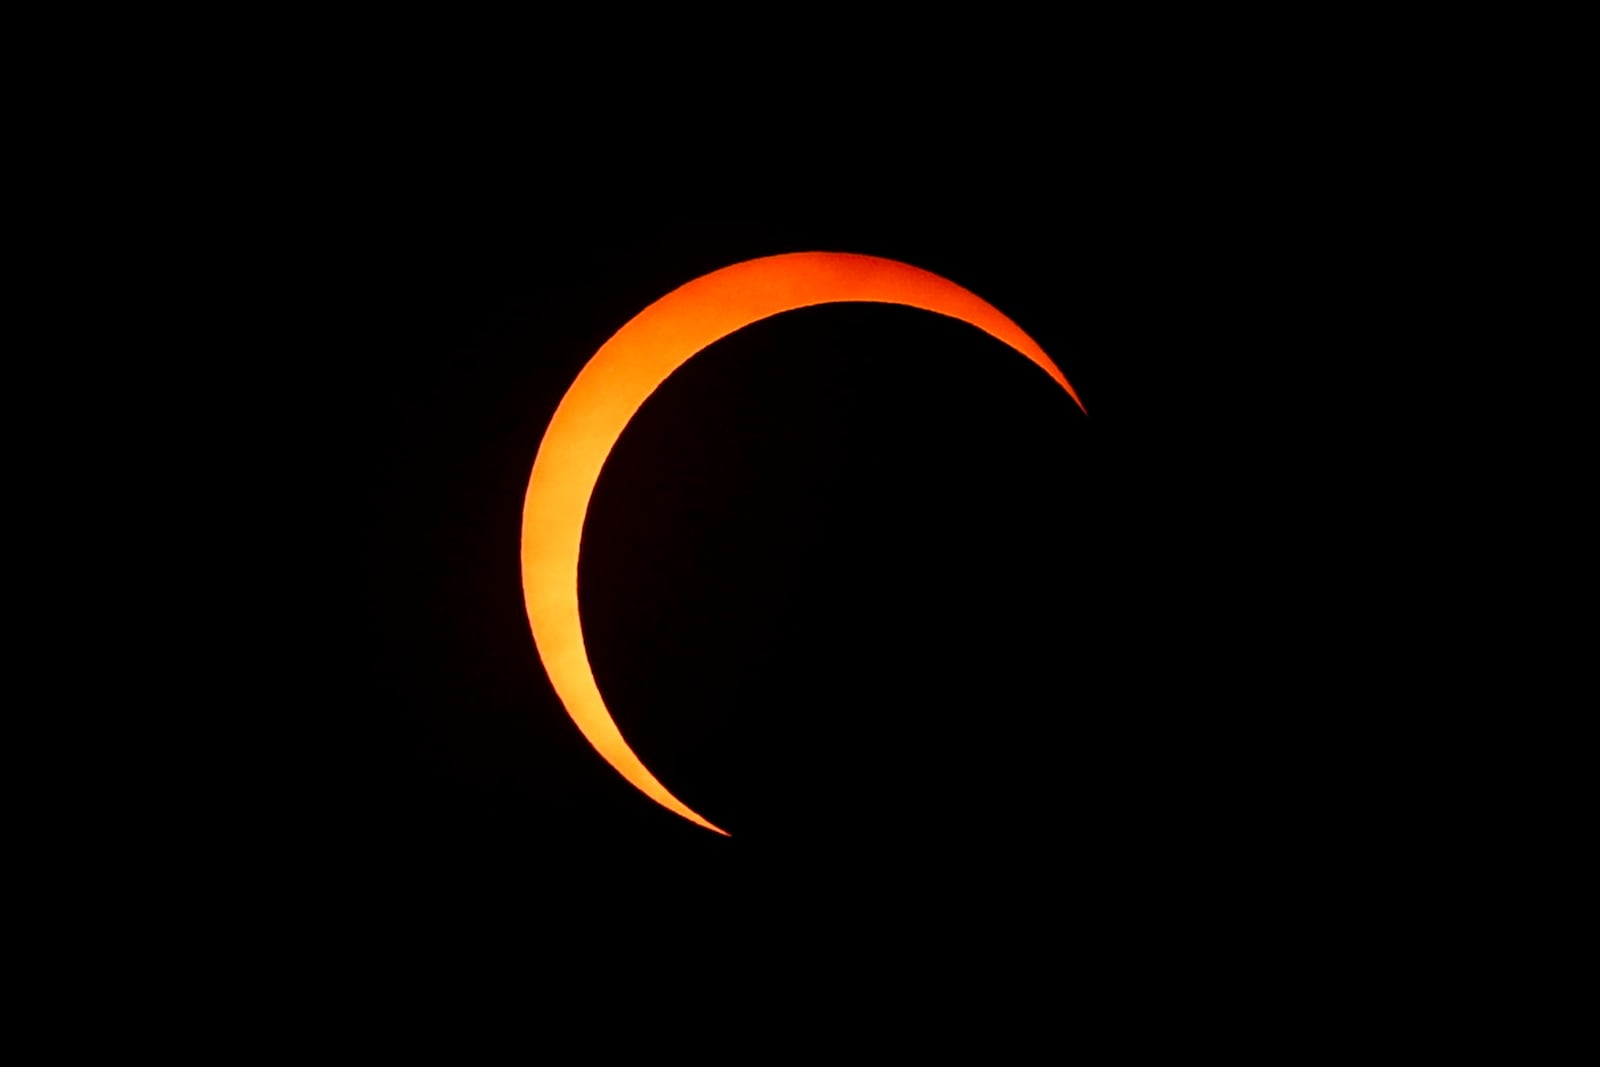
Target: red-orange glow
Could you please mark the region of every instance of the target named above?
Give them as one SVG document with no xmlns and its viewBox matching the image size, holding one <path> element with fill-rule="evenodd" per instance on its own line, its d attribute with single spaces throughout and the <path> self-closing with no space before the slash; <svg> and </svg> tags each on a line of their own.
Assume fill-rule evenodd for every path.
<svg viewBox="0 0 1600 1067">
<path fill-rule="evenodd" d="M 785 311 L 834 302 L 878 302 L 916 307 L 966 322 L 1005 342 L 1039 366 L 1083 408 L 1075 390 L 1038 345 L 1012 321 L 978 296 L 932 273 L 893 260 L 841 253 L 794 253 L 753 260 L 726 267 L 689 282 L 646 307 L 607 341 L 584 367 L 555 411 L 536 457 L 525 500 L 522 533 L 522 575 L 525 604 L 538 652 L 557 694 L 583 735 L 620 774 L 659 804 L 703 827 L 727 834 L 677 799 L 652 775 L 626 743 L 604 703 L 591 670 L 583 641 L 577 584 L 580 541 L 587 508 L 605 459 L 636 410 L 673 371 L 711 343 L 749 324 Z"/>
</svg>

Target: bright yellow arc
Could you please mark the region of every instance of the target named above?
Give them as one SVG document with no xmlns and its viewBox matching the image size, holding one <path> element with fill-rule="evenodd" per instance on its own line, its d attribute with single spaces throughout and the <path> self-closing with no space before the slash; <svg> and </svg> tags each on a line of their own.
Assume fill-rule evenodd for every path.
<svg viewBox="0 0 1600 1067">
<path fill-rule="evenodd" d="M 537 453 L 525 500 L 522 531 L 522 579 L 526 608 L 538 652 L 558 696 L 583 735 L 618 772 L 657 803 L 701 826 L 726 836 L 726 832 L 683 804 L 656 779 L 626 743 L 604 703 L 591 670 L 582 635 L 577 580 L 581 535 L 588 505 L 607 456 L 634 413 L 672 372 L 708 345 L 749 324 L 789 310 L 836 302 L 877 302 L 918 308 L 967 322 L 1011 346 L 1047 372 L 1083 408 L 1075 390 L 1035 341 L 985 300 L 935 274 L 895 261 L 863 255 L 813 252 L 778 255 L 732 265 L 689 282 L 646 307 L 608 340 L 584 367 L 556 409 Z"/>
</svg>

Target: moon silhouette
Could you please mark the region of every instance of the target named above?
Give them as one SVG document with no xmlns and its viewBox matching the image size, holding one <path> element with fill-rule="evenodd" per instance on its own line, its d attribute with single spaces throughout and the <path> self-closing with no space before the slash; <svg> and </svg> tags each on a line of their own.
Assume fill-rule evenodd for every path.
<svg viewBox="0 0 1600 1067">
<path fill-rule="evenodd" d="M 524 503 L 521 543 L 522 580 L 525 605 L 538 653 L 558 697 L 585 738 L 625 779 L 665 808 L 715 833 L 729 835 L 679 800 L 654 777 L 626 742 L 602 699 L 585 650 L 579 609 L 578 566 L 582 530 L 589 502 L 606 458 L 634 414 L 667 377 L 699 351 L 740 328 L 785 311 L 835 302 L 874 302 L 915 307 L 966 322 L 1009 345 L 1044 370 L 1083 409 L 1075 390 L 1038 344 L 1008 318 L 975 294 L 933 273 L 890 259 L 855 254 L 808 252 L 772 256 L 734 264 L 688 282 L 643 309 L 603 345 L 587 363 L 559 403 L 536 455 Z"/>
</svg>

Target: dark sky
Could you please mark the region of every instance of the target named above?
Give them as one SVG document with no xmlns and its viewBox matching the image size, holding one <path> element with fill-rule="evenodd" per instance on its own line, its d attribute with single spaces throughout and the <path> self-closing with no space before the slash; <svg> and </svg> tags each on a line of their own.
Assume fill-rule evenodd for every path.
<svg viewBox="0 0 1600 1067">
<path fill-rule="evenodd" d="M 1376 433 L 1405 361 L 1448 362 L 1422 326 L 1381 323 L 1422 286 L 1429 181 L 1400 191 L 1403 152 L 1370 148 L 1368 122 L 1330 119 L 1369 74 L 1343 52 L 1291 92 L 1304 34 L 1220 28 L 1265 71 L 1144 12 L 1119 51 L 1100 38 L 1007 22 L 996 44 L 892 42 L 929 68 L 903 77 L 868 50 L 845 62 L 820 52 L 693 91 L 674 75 L 656 81 L 622 65 L 552 63 L 574 38 L 546 18 L 533 50 L 487 72 L 549 79 L 444 102 L 446 73 L 365 26 L 349 52 L 382 55 L 406 77 L 370 76 L 344 60 L 326 91 L 286 49 L 238 99 L 178 73 L 169 104 L 147 107 L 118 85 L 92 91 L 93 110 L 128 111 L 119 138 L 68 122 L 59 135 L 95 157 L 63 168 L 64 206 L 29 203 L 61 263 L 120 290 L 120 306 L 79 297 L 43 348 L 72 409 L 51 424 L 74 470 L 56 481 L 92 512 L 67 622 L 87 656 L 44 695 L 72 736 L 27 822 L 91 871 L 68 874 L 71 906 L 155 944 L 126 958 L 155 974 L 177 926 L 233 964 L 255 965 L 234 936 L 294 946 L 266 1005 L 307 978 L 347 984 L 329 959 L 343 945 L 377 968 L 428 940 L 461 941 L 534 984 L 570 980 L 569 959 L 671 985 L 710 939 L 788 969 L 806 951 L 828 952 L 823 981 L 878 985 L 870 960 L 892 955 L 903 975 L 936 958 L 979 985 L 1001 970 L 967 963 L 978 946 L 1057 1012 L 1088 986 L 1140 1017 L 1150 984 L 1207 990 L 1248 926 L 1267 953 L 1259 975 L 1295 996 L 1270 959 L 1310 929 L 1336 940 L 1390 900 L 1396 858 L 1422 854 L 1450 800 L 1396 818 L 1379 784 L 1435 759 L 1434 728 L 1392 708 L 1436 704 L 1426 677 L 1398 695 L 1377 675 L 1428 640 L 1423 572 L 1450 546 L 1404 530 L 1404 500 L 1437 480 L 1422 461 L 1393 464 Z M 586 520 L 580 574 L 582 620 L 596 680 L 626 739 L 667 788 L 734 836 L 708 834 L 643 797 L 589 747 L 552 693 L 532 642 L 520 592 L 519 538 L 526 481 L 550 415 L 586 359 L 629 318 L 674 287 L 735 261 L 807 249 L 888 256 L 937 273 L 985 298 L 1035 338 L 1077 388 L 1087 416 L 1028 360 L 969 326 L 906 308 L 839 304 L 752 324 L 697 356 L 643 405 L 606 462 Z M 808 97 L 798 123 L 728 97 L 778 80 Z M 834 88 L 865 151 L 809 101 Z M 88 837 L 53 830 L 51 806 L 85 811 Z M 1405 145 L 1434 103 L 1384 120 Z M 633 948 L 628 961 L 584 947 L 603 933 Z M 108 345 L 79 339 L 85 322 L 114 332 Z M 85 724 L 96 706 L 115 720 L 105 735 Z M 15 390 L 20 410 L 54 399 Z M 646 952 L 655 936 L 695 942 Z"/>
<path fill-rule="evenodd" d="M 1007 23 L 999 47 L 892 44 L 930 68 L 904 78 L 869 53 L 844 64 L 819 52 L 696 92 L 616 65 L 551 63 L 573 37 L 550 22 L 500 74 L 542 68 L 549 82 L 443 102 L 444 72 L 364 31 L 349 51 L 384 54 L 407 78 L 370 77 L 339 60 L 341 88 L 323 91 L 285 51 L 239 100 L 177 76 L 177 107 L 131 108 L 122 140 L 68 122 L 60 137 L 96 148 L 60 210 L 22 205 L 49 227 L 56 256 L 123 291 L 120 308 L 82 300 L 43 349 L 74 408 L 52 425 L 75 469 L 58 481 L 91 510 L 72 631 L 93 652 L 44 696 L 73 735 L 27 822 L 94 869 L 66 877 L 71 905 L 155 946 L 125 958 L 155 974 L 179 926 L 231 965 L 256 963 L 232 938 L 289 946 L 286 980 L 263 968 L 273 1008 L 307 980 L 350 991 L 337 952 L 375 969 L 456 942 L 531 986 L 570 985 L 604 1003 L 621 978 L 672 986 L 712 944 L 884 999 L 882 975 L 1017 976 L 1046 1026 L 1096 993 L 1149 1031 L 1148 990 L 1213 991 L 1248 928 L 1263 952 L 1243 965 L 1292 1000 L 1279 957 L 1320 965 L 1299 938 L 1342 939 L 1394 899 L 1395 871 L 1434 840 L 1451 798 L 1414 785 L 1441 732 L 1394 706 L 1438 708 L 1427 677 L 1397 694 L 1381 675 L 1430 640 L 1419 573 L 1450 557 L 1448 540 L 1406 533 L 1403 504 L 1437 479 L 1421 460 L 1395 464 L 1377 433 L 1405 362 L 1449 363 L 1422 323 L 1389 328 L 1422 284 L 1429 182 L 1402 192 L 1400 153 L 1369 148 L 1366 121 L 1326 121 L 1369 75 L 1342 52 L 1297 96 L 1298 37 L 1222 28 L 1281 72 L 1246 64 L 1145 12 L 1121 55 L 1096 37 Z M 888 256 L 937 273 L 985 298 L 1035 338 L 1078 390 L 1088 415 L 1022 356 L 966 325 L 906 308 L 846 304 L 788 313 L 743 329 L 695 357 L 643 405 L 606 462 L 584 526 L 580 603 L 595 678 L 625 738 L 667 788 L 734 836 L 707 833 L 639 794 L 588 746 L 550 689 L 523 614 L 518 555 L 524 491 L 548 418 L 585 361 L 629 318 L 677 285 L 742 259 L 810 249 Z M 808 96 L 800 124 L 727 97 L 777 80 Z M 841 90 L 863 151 L 808 99 Z M 88 839 L 49 826 L 51 805 L 87 811 Z M 1415 814 L 1394 815 L 1384 777 L 1427 797 Z M 1434 102 L 1388 121 L 1401 145 Z M 65 223 L 80 213 L 109 220 L 81 243 Z M 85 722 L 102 705 L 115 721 L 105 740 Z M 112 329 L 108 345 L 80 341 L 83 322 Z M 614 90 L 624 114 L 594 113 Z M 1052 55 L 1019 57 L 1024 36 Z"/>
</svg>

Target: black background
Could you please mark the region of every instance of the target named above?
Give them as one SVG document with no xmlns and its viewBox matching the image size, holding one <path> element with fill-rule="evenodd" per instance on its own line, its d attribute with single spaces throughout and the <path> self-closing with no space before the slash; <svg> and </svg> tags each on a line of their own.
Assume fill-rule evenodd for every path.
<svg viewBox="0 0 1600 1067">
<path fill-rule="evenodd" d="M 814 103 L 750 124 L 727 107 L 730 84 L 643 83 L 606 116 L 589 106 L 609 71 L 510 88 L 461 80 L 468 99 L 444 102 L 429 61 L 370 39 L 331 49 L 336 86 L 278 62 L 234 96 L 182 75 L 159 107 L 107 92 L 104 110 L 128 112 L 115 140 L 63 127 L 102 156 L 69 177 L 55 254 L 123 295 L 64 315 L 46 359 L 69 379 L 46 452 L 72 465 L 56 482 L 90 513 L 52 622 L 84 648 L 53 681 L 49 719 L 68 736 L 35 801 L 78 913 L 164 944 L 178 927 L 238 964 L 241 934 L 290 946 L 294 979 L 345 980 L 329 963 L 350 938 L 369 962 L 452 938 L 548 980 L 552 948 L 613 933 L 694 937 L 674 952 L 577 953 L 618 975 L 681 975 L 710 936 L 789 966 L 807 948 L 831 953 L 824 981 L 874 983 L 886 955 L 906 974 L 937 958 L 984 984 L 966 949 L 991 949 L 1041 998 L 1061 1000 L 1061 971 L 1137 1012 L 1152 984 L 1207 991 L 1248 935 L 1267 988 L 1312 933 L 1339 940 L 1392 901 L 1399 856 L 1424 854 L 1448 797 L 1397 816 L 1383 780 L 1415 782 L 1434 732 L 1391 705 L 1428 703 L 1425 684 L 1372 681 L 1416 644 L 1431 543 L 1395 544 L 1396 504 L 1432 477 L 1421 461 L 1383 483 L 1356 471 L 1387 454 L 1372 432 L 1426 331 L 1378 321 L 1416 297 L 1428 180 L 1405 187 L 1395 152 L 1362 150 L 1369 127 L 1342 110 L 1361 69 L 1311 70 L 1309 92 L 1288 91 L 1302 44 L 1284 39 L 1244 65 L 1168 23 L 1131 34 L 1123 56 L 1082 34 L 1047 62 L 1016 62 L 1014 26 L 980 71 L 945 51 L 907 46 L 931 68 L 902 78 L 869 56 L 757 73 L 842 93 L 863 151 Z M 750 257 L 805 249 L 886 255 L 936 272 L 982 295 L 1037 339 L 1080 391 L 1087 416 L 1022 357 L 964 325 L 907 309 L 850 305 L 805 310 L 753 325 L 697 356 L 644 405 L 606 463 L 585 526 L 580 599 L 594 674 L 625 736 L 667 787 L 734 835 L 720 839 L 655 806 L 592 752 L 549 690 L 523 615 L 517 549 L 527 477 L 550 414 L 588 357 L 638 310 L 688 279 Z M 377 51 L 409 77 L 363 73 L 347 56 Z M 1400 145 L 1426 125 L 1415 111 L 1384 127 Z M 78 214 L 107 221 L 79 243 L 63 224 Z M 59 810 L 83 815 L 84 836 L 52 831 Z M 113 333 L 97 348 L 75 334 L 90 323 Z M 87 709 L 104 705 L 112 728 L 90 729 Z"/>
</svg>

